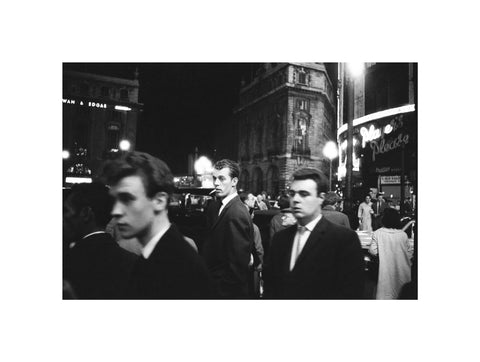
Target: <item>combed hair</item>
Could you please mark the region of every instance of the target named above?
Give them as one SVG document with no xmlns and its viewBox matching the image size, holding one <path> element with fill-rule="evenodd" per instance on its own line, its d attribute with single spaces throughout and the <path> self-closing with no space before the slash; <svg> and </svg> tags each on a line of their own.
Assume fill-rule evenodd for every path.
<svg viewBox="0 0 480 362">
<path fill-rule="evenodd" d="M 69 199 L 73 207 L 78 214 L 83 208 L 89 208 L 93 211 L 95 222 L 98 227 L 105 228 L 111 218 L 110 212 L 113 206 L 113 200 L 109 194 L 108 188 L 103 184 L 96 182 L 90 184 L 86 183 L 78 184 L 73 185 L 69 195 Z"/>
<path fill-rule="evenodd" d="M 228 168 L 229 169 L 229 173 L 231 178 L 235 178 L 233 177 L 239 178 L 240 172 L 240 168 L 238 164 L 238 163 L 228 159 L 224 159 L 217 161 L 214 165 L 215 170 L 220 170 L 224 168 Z"/>
<path fill-rule="evenodd" d="M 321 171 L 315 168 L 304 168 L 296 170 L 291 177 L 294 181 L 311 179 L 316 183 L 317 187 L 317 195 L 319 195 L 323 192 L 327 192 L 328 188 L 328 181 L 324 175 Z"/>
<path fill-rule="evenodd" d="M 119 158 L 106 162 L 103 171 L 103 175 L 109 185 L 113 185 L 117 183 L 123 178 L 134 175 L 140 176 L 143 182 L 146 191 L 146 195 L 150 198 L 154 197 L 159 192 L 165 192 L 169 195 L 173 194 L 174 188 L 173 175 L 165 162 L 147 153 L 135 151 L 119 156 Z"/>
</svg>

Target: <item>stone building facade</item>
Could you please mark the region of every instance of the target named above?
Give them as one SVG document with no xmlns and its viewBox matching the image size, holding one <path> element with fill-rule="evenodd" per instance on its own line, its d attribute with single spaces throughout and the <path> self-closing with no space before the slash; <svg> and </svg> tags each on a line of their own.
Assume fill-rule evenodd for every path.
<svg viewBox="0 0 480 362">
<path fill-rule="evenodd" d="M 72 175 L 90 174 L 93 179 L 98 175 L 104 161 L 120 151 L 119 142 L 126 139 L 130 144 L 130 151 L 135 148 L 137 125 L 142 106 L 138 101 L 139 85 L 138 74 L 133 74 L 134 79 L 126 79 L 99 75 L 82 72 L 63 70 L 63 149 L 69 153 L 70 157 L 64 161 L 64 173 Z"/>
<path fill-rule="evenodd" d="M 234 121 L 237 138 L 238 161 L 241 167 L 240 188 L 256 194 L 264 190 L 272 196 L 276 196 L 288 187 L 290 175 L 298 168 L 310 166 L 320 168 L 328 178 L 330 162 L 323 154 L 323 148 L 327 141 L 336 139 L 336 99 L 334 88 L 323 63 L 265 63 L 258 69 L 252 81 L 241 86 L 239 106 L 234 112 Z"/>
</svg>

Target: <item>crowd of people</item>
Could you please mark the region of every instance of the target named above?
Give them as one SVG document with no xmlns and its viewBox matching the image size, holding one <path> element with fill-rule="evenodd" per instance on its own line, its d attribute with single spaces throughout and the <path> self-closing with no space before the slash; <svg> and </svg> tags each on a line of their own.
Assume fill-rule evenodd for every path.
<svg viewBox="0 0 480 362">
<path fill-rule="evenodd" d="M 251 298 L 282 299 L 363 299 L 365 278 L 364 267 L 364 254 L 357 234 L 350 226 L 349 218 L 340 211 L 343 200 L 334 192 L 327 192 L 328 181 L 320 170 L 313 168 L 298 169 L 291 175 L 293 180 L 287 193 L 280 195 L 272 204 L 269 196 L 264 192 L 256 196 L 238 189 L 240 169 L 236 162 L 226 159 L 215 162 L 213 173 L 215 197 L 206 210 L 207 236 L 200 249 L 192 238 L 186 237 L 169 217 L 169 201 L 174 189 L 173 176 L 168 166 L 159 159 L 143 152 L 129 152 L 116 159 L 106 162 L 101 182 L 74 185 L 64 201 L 63 223 L 64 251 L 63 290 L 65 299 L 237 299 Z M 398 298 L 403 285 L 410 281 L 411 250 L 405 242 L 406 235 L 392 219 L 398 216 L 396 210 L 381 208 L 381 203 L 372 204 L 368 197 L 359 209 L 358 216 L 362 230 L 372 230 L 372 220 L 383 218 L 383 226 L 374 232 L 370 252 L 380 258 L 377 299 Z M 279 210 L 269 222 L 267 240 L 262 240 L 262 234 L 253 220 L 256 210 L 267 210 L 272 207 Z M 137 239 L 136 247 L 124 245 L 117 240 Z M 390 278 L 392 270 L 397 274 Z"/>
</svg>

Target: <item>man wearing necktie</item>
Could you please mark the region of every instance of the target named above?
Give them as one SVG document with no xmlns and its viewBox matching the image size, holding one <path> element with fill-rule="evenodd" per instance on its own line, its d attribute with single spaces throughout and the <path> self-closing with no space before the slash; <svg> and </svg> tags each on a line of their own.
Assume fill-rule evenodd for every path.
<svg viewBox="0 0 480 362">
<path fill-rule="evenodd" d="M 272 241 L 269 256 L 264 268 L 264 297 L 278 299 L 361 299 L 363 295 L 364 281 L 364 268 L 363 255 L 360 242 L 356 233 L 350 229 L 333 223 L 323 217 L 321 212 L 324 194 L 327 190 L 328 181 L 321 171 L 313 168 L 304 168 L 294 172 L 293 181 L 288 191 L 292 212 L 297 220 L 297 224 L 275 234 Z"/>
<path fill-rule="evenodd" d="M 253 250 L 253 227 L 251 217 L 247 209 L 239 197 L 237 191 L 237 186 L 240 170 L 238 164 L 228 159 L 216 161 L 213 171 L 213 176 L 216 195 L 219 201 L 213 204 L 211 209 L 207 213 L 212 217 L 209 217 L 209 235 L 203 247 L 202 254 L 213 279 L 217 298 L 234 299 L 248 298 L 248 285 L 250 256 Z"/>
</svg>

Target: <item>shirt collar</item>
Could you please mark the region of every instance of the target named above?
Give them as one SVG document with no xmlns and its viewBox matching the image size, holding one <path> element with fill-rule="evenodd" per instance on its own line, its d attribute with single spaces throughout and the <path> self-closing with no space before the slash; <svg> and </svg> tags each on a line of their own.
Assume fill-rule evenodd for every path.
<svg viewBox="0 0 480 362">
<path fill-rule="evenodd" d="M 154 249 L 157 244 L 163 236 L 168 229 L 170 228 L 171 224 L 172 223 L 168 223 L 165 227 L 161 228 L 159 232 L 153 237 L 151 238 L 147 244 L 143 247 L 142 252 L 143 257 L 146 259 L 150 256 Z"/>
<path fill-rule="evenodd" d="M 305 227 L 307 231 L 311 232 L 315 227 L 316 225 L 320 220 L 322 216 L 322 214 L 319 215 L 319 216 L 304 226 Z"/>
<path fill-rule="evenodd" d="M 86 235 L 82 238 L 82 240 L 85 239 L 90 236 L 95 234 L 106 233 L 105 231 L 95 231 L 97 232 L 93 232 Z"/>
<path fill-rule="evenodd" d="M 224 206 L 229 202 L 235 197 L 239 194 L 236 192 L 234 192 L 234 193 L 226 197 L 222 200 L 222 205 Z"/>
</svg>

